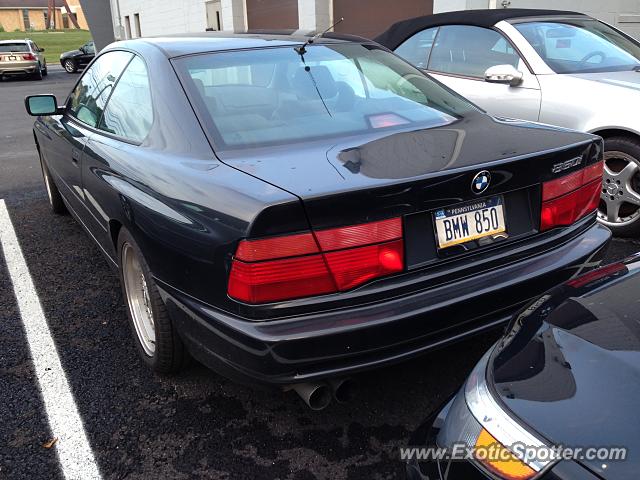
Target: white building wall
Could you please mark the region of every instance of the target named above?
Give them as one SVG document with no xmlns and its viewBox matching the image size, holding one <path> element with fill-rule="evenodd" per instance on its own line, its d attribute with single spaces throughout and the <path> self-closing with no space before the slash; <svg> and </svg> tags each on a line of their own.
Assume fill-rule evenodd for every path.
<svg viewBox="0 0 640 480">
<path fill-rule="evenodd" d="M 508 8 L 534 8 L 577 11 L 592 16 L 612 25 L 639 39 L 640 39 L 640 0 L 515 0 L 434 0 L 434 13 L 459 10 L 483 8 L 501 8 L 506 4 Z"/>
<path fill-rule="evenodd" d="M 135 36 L 135 27 L 134 14 L 139 14 L 142 36 L 157 36 L 165 34 L 192 32 L 203 32 L 206 28 L 206 12 L 204 0 L 116 0 L 119 4 L 121 23 L 125 24 L 124 16 L 129 16 L 131 24 L 132 36 Z"/>
<path fill-rule="evenodd" d="M 300 30 L 323 31 L 333 24 L 333 4 L 332 0 L 298 0 L 298 5 L 299 27 Z"/>
<path fill-rule="evenodd" d="M 248 25 L 246 11 L 246 4 L 245 0 L 221 0 L 222 30 L 231 31 L 241 31 L 246 30 Z"/>
</svg>

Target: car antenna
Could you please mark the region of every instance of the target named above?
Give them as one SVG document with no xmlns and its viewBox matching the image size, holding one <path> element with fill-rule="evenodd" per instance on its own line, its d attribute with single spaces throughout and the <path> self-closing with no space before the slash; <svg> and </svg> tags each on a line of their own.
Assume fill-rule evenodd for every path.
<svg viewBox="0 0 640 480">
<path fill-rule="evenodd" d="M 312 44 L 317 39 L 321 37 L 325 34 L 330 30 L 343 21 L 344 19 L 342 16 L 339 20 L 325 30 L 309 38 L 303 45 L 298 47 L 294 47 L 294 49 L 297 53 L 303 57 L 307 52 L 306 47 Z"/>
</svg>

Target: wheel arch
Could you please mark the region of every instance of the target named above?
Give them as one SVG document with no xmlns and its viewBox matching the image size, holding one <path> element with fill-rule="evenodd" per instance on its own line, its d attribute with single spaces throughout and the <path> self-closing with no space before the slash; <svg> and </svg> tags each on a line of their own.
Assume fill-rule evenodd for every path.
<svg viewBox="0 0 640 480">
<path fill-rule="evenodd" d="M 631 129 L 620 127 L 604 127 L 602 128 L 598 128 L 588 131 L 590 133 L 601 136 L 604 139 L 621 136 L 634 138 L 640 141 L 640 132 L 635 131 Z"/>
</svg>

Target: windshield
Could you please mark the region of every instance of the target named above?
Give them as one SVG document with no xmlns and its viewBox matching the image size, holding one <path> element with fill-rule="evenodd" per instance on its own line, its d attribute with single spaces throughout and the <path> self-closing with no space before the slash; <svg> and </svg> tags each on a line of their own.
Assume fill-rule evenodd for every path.
<svg viewBox="0 0 640 480">
<path fill-rule="evenodd" d="M 573 19 L 558 21 L 517 23 L 513 25 L 523 35 L 552 70 L 558 73 L 582 73 L 630 70 L 640 65 L 640 46 L 617 31 L 603 23 L 592 19 Z"/>
<path fill-rule="evenodd" d="M 212 133 L 217 146 L 228 148 L 271 145 L 347 135 L 386 129 L 420 128 L 451 123 L 476 107 L 429 78 L 396 56 L 376 46 L 375 45 L 345 44 L 306 46 L 306 52 L 302 56 L 292 47 L 282 47 L 196 55 L 176 60 L 182 80 L 199 115 Z"/>
<path fill-rule="evenodd" d="M 29 48 L 25 42 L 20 42 L 22 43 L 0 43 L 0 51 L 5 52 L 29 52 Z"/>
</svg>

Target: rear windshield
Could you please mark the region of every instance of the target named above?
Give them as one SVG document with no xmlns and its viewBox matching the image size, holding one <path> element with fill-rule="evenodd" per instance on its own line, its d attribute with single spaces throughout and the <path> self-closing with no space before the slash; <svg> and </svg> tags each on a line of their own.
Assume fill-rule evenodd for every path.
<svg viewBox="0 0 640 480">
<path fill-rule="evenodd" d="M 29 49 L 26 43 L 22 42 L 23 43 L 0 43 L 0 51 L 5 52 L 29 52 Z"/>
<path fill-rule="evenodd" d="M 217 145 L 228 149 L 281 144 L 363 133 L 383 129 L 411 129 L 448 124 L 460 118 L 475 107 L 394 55 L 373 45 L 351 44 L 307 46 L 303 55 L 291 47 L 283 47 L 205 54 L 179 58 L 175 63 L 196 110 L 213 135 Z"/>
</svg>

